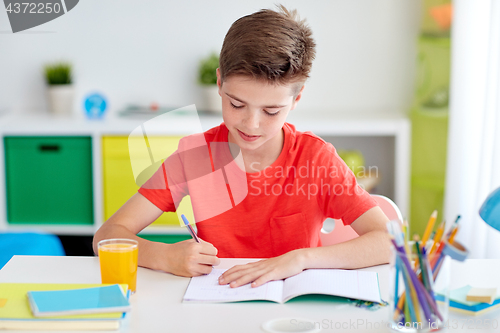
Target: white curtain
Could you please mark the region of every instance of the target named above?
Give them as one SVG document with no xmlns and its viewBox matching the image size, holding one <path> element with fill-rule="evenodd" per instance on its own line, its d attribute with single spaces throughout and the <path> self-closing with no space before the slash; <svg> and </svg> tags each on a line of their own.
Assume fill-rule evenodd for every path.
<svg viewBox="0 0 500 333">
<path fill-rule="evenodd" d="M 470 258 L 500 258 L 500 233 L 486 224 L 478 214 L 479 208 L 489 193 L 500 186 L 500 0 L 454 0 L 452 36 L 450 107 L 445 205 L 445 216 L 448 227 L 459 213 L 462 217 L 457 239 L 470 250 Z"/>
</svg>

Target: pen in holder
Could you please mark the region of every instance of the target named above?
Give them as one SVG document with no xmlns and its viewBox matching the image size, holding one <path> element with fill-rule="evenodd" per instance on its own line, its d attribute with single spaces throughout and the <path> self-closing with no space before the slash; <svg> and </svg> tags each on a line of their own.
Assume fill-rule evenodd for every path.
<svg viewBox="0 0 500 333">
<path fill-rule="evenodd" d="M 392 238 L 393 252 L 391 263 L 389 292 L 390 300 L 389 322 L 392 329 L 401 332 L 416 332 L 437 331 L 445 329 L 448 324 L 450 275 L 450 259 L 464 260 L 467 255 L 465 249 L 457 243 L 453 245 L 453 238 L 456 233 L 456 223 L 451 230 L 444 236 L 444 223 L 440 226 L 443 230 L 436 232 L 436 237 L 425 246 L 417 240 L 411 248 L 406 237 L 406 232 L 401 232 L 400 223 L 396 221 L 390 221 L 387 226 Z M 461 255 L 456 256 L 457 251 L 462 251 Z"/>
<path fill-rule="evenodd" d="M 447 323 L 448 318 L 449 296 L 450 266 L 449 257 L 443 256 L 438 262 L 433 255 L 430 259 L 424 250 L 412 260 L 412 256 L 407 254 L 403 247 L 394 244 L 390 275 L 391 284 L 390 289 L 390 310 L 389 321 L 393 329 L 401 332 L 434 331 L 443 329 Z M 433 271 L 429 258 L 434 264 L 435 269 Z M 441 298 L 437 299 L 437 294 L 441 295 Z"/>
</svg>

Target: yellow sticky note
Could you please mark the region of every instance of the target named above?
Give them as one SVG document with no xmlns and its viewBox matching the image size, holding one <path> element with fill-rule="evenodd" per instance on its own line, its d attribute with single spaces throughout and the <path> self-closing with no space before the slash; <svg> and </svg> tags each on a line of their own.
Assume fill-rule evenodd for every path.
<svg viewBox="0 0 500 333">
<path fill-rule="evenodd" d="M 467 294 L 466 296 L 466 300 L 469 301 L 482 302 L 492 304 L 495 299 L 497 291 L 497 288 L 471 288 Z"/>
</svg>

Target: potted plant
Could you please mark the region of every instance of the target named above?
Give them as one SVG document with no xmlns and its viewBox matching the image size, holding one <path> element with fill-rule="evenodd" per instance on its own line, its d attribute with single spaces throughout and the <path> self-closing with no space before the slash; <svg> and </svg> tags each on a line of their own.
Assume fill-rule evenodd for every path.
<svg viewBox="0 0 500 333">
<path fill-rule="evenodd" d="M 74 90 L 72 83 L 72 68 L 71 64 L 64 62 L 57 62 L 59 63 L 47 64 L 44 68 L 45 77 L 48 87 L 49 109 L 55 114 L 70 114 L 72 110 Z"/>
<path fill-rule="evenodd" d="M 217 80 L 216 71 L 219 66 L 219 56 L 215 53 L 213 53 L 200 61 L 198 81 L 202 88 L 202 92 L 203 96 L 204 104 L 201 109 L 205 111 L 216 112 L 222 112 L 222 103 L 221 98 L 218 92 Z"/>
</svg>

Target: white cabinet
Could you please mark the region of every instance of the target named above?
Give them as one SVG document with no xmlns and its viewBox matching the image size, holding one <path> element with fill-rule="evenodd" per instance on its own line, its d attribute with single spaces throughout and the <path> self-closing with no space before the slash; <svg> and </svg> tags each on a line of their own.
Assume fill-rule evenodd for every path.
<svg viewBox="0 0 500 333">
<path fill-rule="evenodd" d="M 356 149 L 361 151 L 365 158 L 366 168 L 373 168 L 377 170 L 381 181 L 377 186 L 374 193 L 384 195 L 392 199 L 399 207 L 404 217 L 409 216 L 410 151 L 411 126 L 408 118 L 392 114 L 376 113 L 368 114 L 354 113 L 350 115 L 342 115 L 327 113 L 314 113 L 309 116 L 303 112 L 299 114 L 290 114 L 289 121 L 295 125 L 298 131 L 311 131 L 334 145 L 338 149 Z"/>
<path fill-rule="evenodd" d="M 126 136 L 150 118 L 141 117 L 115 117 L 102 120 L 94 120 L 63 118 L 57 118 L 45 113 L 27 114 L 17 112 L 0 116 L 0 137 L 2 141 L 0 148 L 0 229 L 10 229 L 35 227 L 58 234 L 91 235 L 103 224 L 103 194 L 102 137 L 114 135 Z M 5 180 L 5 158 L 3 138 L 7 136 L 83 136 L 91 136 L 92 141 L 93 207 L 94 225 L 11 225 L 7 222 Z M 410 125 L 408 119 L 402 116 L 361 115 L 341 116 L 329 113 L 314 112 L 309 113 L 292 111 L 287 121 L 295 125 L 298 131 L 310 131 L 330 142 L 338 149 L 359 149 L 364 155 L 367 166 L 378 168 L 381 181 L 376 189 L 376 193 L 388 196 L 399 206 L 404 216 L 408 216 Z M 154 129 L 159 135 L 182 136 L 196 132 L 200 129 L 205 130 L 218 125 L 223 121 L 221 115 L 201 114 L 199 120 L 187 116 L 179 115 L 167 122 L 162 123 Z M 151 234 L 185 234 L 184 228 L 170 227 L 149 227 L 143 232 Z"/>
</svg>

